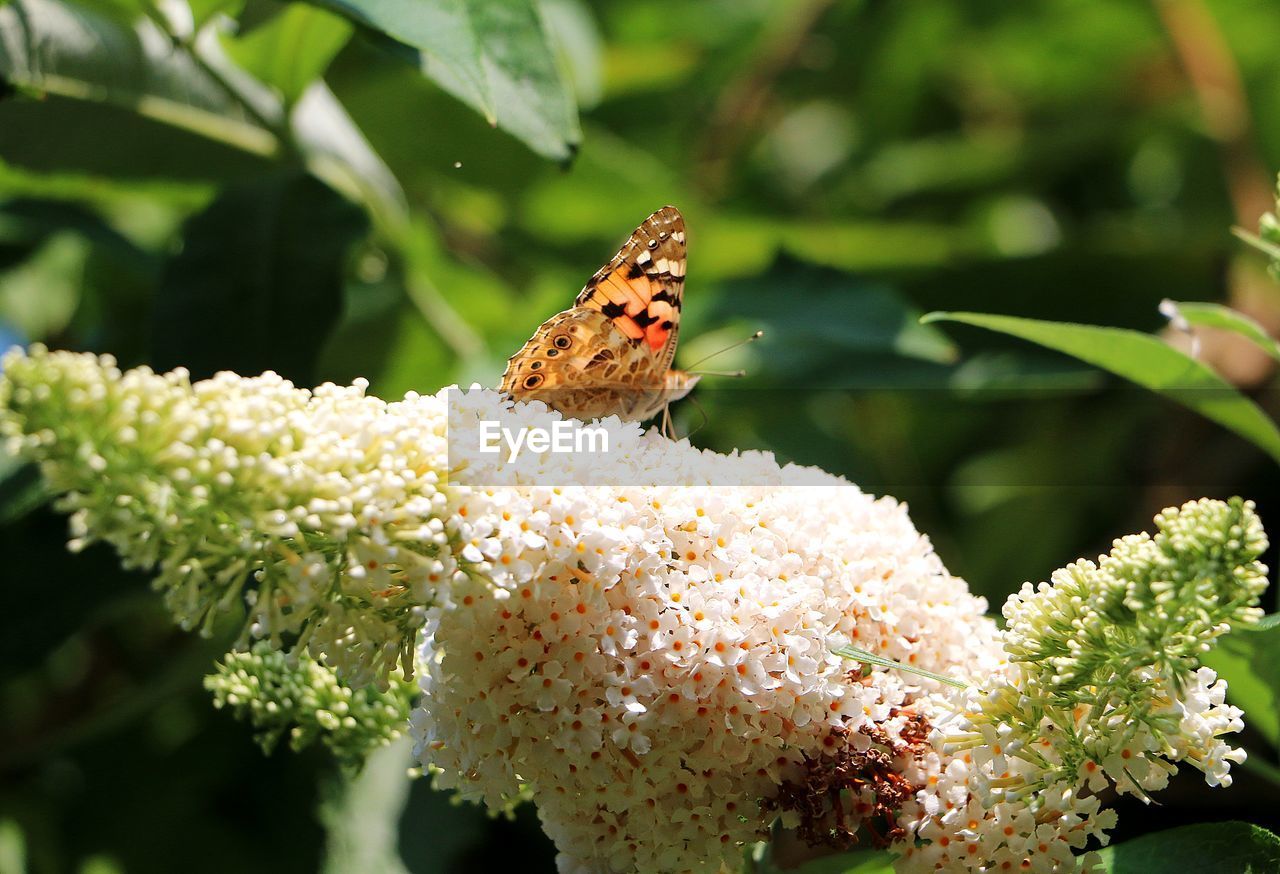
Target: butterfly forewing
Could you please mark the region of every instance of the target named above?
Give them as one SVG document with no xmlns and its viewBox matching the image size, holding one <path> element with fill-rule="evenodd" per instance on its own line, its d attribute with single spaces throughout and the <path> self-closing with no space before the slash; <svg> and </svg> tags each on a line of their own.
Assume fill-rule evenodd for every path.
<svg viewBox="0 0 1280 874">
<path fill-rule="evenodd" d="M 602 311 L 625 336 L 643 346 L 656 358 L 660 371 L 665 371 L 674 359 L 686 267 L 686 234 L 683 218 L 676 208 L 667 206 L 654 213 L 639 226 L 616 255 L 591 278 L 577 297 L 576 304 Z"/>
</svg>

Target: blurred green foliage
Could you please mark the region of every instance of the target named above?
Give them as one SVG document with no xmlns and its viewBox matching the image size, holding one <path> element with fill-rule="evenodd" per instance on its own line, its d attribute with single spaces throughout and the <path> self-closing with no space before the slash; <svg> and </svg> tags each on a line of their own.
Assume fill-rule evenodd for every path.
<svg viewBox="0 0 1280 874">
<path fill-rule="evenodd" d="M 1228 234 L 1232 224 L 1255 228 L 1280 156 L 1280 16 L 1261 0 L 1033 0 L 1021 4 L 717 0 L 510 0 L 316 0 L 12 0 L 0 4 L 0 344 L 34 341 L 116 354 L 124 365 L 278 371 L 303 383 L 366 377 L 383 397 L 474 381 L 495 385 L 504 359 L 571 296 L 639 221 L 665 202 L 680 206 L 689 225 L 690 259 L 681 361 L 689 363 L 761 328 L 766 338 L 715 361 L 750 373 L 738 383 L 706 381 L 678 411 L 681 429 L 709 448 L 765 448 L 905 499 L 951 569 L 997 605 L 1010 590 L 1145 524 L 1159 508 L 1199 496 L 1250 496 L 1274 534 L 1280 524 L 1276 464 L 1243 438 L 1054 352 L 966 326 L 917 324 L 920 312 L 960 310 L 1155 331 L 1160 300 L 1232 302 L 1277 334 L 1280 293 Z M 145 586 L 100 548 L 73 557 L 32 473 L 0 459 L 0 869 L 93 872 L 395 870 L 389 841 L 412 872 L 461 871 L 501 863 L 548 871 L 552 854 L 530 811 L 493 821 L 413 783 L 396 834 L 361 855 L 349 829 L 326 828 L 360 788 L 335 789 L 324 752 L 260 754 L 248 728 L 215 711 L 199 682 L 231 639 L 198 640 L 174 631 Z M 1229 793 L 1179 781 L 1158 814 L 1125 807 L 1117 838 L 1206 817 L 1276 824 L 1266 780 L 1243 774 Z M 1207 337 L 1203 358 L 1275 417 L 1274 364 Z M 1223 652 L 1241 692 L 1274 708 L 1276 675 L 1261 637 Z M 1255 761 L 1275 763 L 1273 708 L 1245 738 Z M 1207 92 L 1196 71 L 1221 73 Z"/>
</svg>

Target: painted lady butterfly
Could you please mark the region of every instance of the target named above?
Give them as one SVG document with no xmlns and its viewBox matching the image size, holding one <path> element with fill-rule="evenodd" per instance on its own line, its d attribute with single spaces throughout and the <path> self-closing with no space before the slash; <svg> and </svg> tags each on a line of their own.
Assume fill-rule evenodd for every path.
<svg viewBox="0 0 1280 874">
<path fill-rule="evenodd" d="M 614 415 L 624 420 L 643 421 L 665 410 L 668 404 L 689 394 L 700 377 L 672 368 L 679 328 L 686 263 L 685 221 L 677 209 L 667 205 L 646 219 L 614 257 L 590 279 L 575 300 L 574 306 L 548 319 L 508 362 L 500 389 L 515 400 L 539 400 L 567 416 L 588 420 Z"/>
</svg>

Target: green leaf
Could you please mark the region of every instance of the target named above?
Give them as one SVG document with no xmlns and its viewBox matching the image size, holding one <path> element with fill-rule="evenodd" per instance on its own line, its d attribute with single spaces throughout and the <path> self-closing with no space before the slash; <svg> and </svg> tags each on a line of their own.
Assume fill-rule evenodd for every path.
<svg viewBox="0 0 1280 874">
<path fill-rule="evenodd" d="M 84 239 L 72 232 L 60 232 L 49 237 L 31 257 L 0 275 L 0 320 L 17 328 L 23 336 L 32 340 L 46 340 L 56 335 L 68 325 L 81 299 L 84 268 L 91 247 Z"/>
<path fill-rule="evenodd" d="M 471 19 L 471 3 L 466 0 L 438 0 L 429 4 L 411 0 L 313 0 L 316 4 L 334 11 L 413 50 L 424 72 L 438 81 L 455 96 L 477 109 L 493 124 L 496 117 L 492 91 L 482 59 L 482 47 Z"/>
<path fill-rule="evenodd" d="M 123 25 L 117 18 L 51 0 L 22 0 L 0 10 L 0 76 L 45 98 L 40 101 L 16 100 L 0 102 L 1 150 L 6 158 L 41 172 L 79 171 L 120 178 L 140 177 L 240 179 L 267 168 L 261 159 L 284 157 L 280 137 L 288 138 L 309 170 L 348 195 L 367 203 L 381 216 L 400 219 L 405 211 L 403 194 L 395 179 L 318 76 L 349 37 L 350 25 L 344 20 L 299 3 L 240 40 L 228 40 L 240 61 L 267 77 L 295 104 L 287 116 L 281 99 L 271 88 L 233 63 L 212 25 L 179 45 L 149 19 Z M 190 133 L 223 144 L 219 152 Z M 89 139 L 79 134 L 91 128 L 99 135 Z"/>
<path fill-rule="evenodd" d="M 0 8 L 0 77 L 21 91 L 113 105 L 218 140 L 254 154 L 268 156 L 276 153 L 280 143 L 266 121 L 280 113 L 278 102 L 264 87 L 242 75 L 236 86 L 244 92 L 235 96 L 214 72 L 217 58 L 200 56 L 217 54 L 207 40 L 199 40 L 192 50 L 181 49 L 152 22 L 143 20 L 130 27 L 111 17 L 56 0 L 18 0 Z"/>
<path fill-rule="evenodd" d="M 224 14 L 230 17 L 234 17 L 239 14 L 246 0 L 187 0 L 188 5 L 192 12 L 194 30 L 198 30 L 218 14 Z M 149 0 L 135 0 L 141 4 L 145 4 Z"/>
<path fill-rule="evenodd" d="M 576 107 L 559 70 L 556 57 L 535 0 L 435 0 L 429 4 L 412 0 L 311 0 L 389 38 L 403 54 L 446 91 L 479 111 L 488 121 L 514 135 L 539 154 L 562 162 L 573 156 L 580 138 Z"/>
<path fill-rule="evenodd" d="M 175 180 L 145 181 L 118 179 L 64 172 L 52 173 L 41 173 L 18 167 L 0 160 L 0 191 L 6 196 L 36 198 L 51 201 L 69 201 L 79 204 L 91 204 L 99 208 L 106 204 L 116 204 L 139 197 L 146 197 L 159 204 L 185 210 L 193 209 L 207 202 L 212 196 L 212 187 L 207 183 L 180 183 Z M 17 101 L 0 102 L 0 117 L 5 108 L 14 106 Z M 206 142 L 188 134 L 181 135 L 196 142 Z M 5 146 L 10 142 L 6 136 Z"/>
<path fill-rule="evenodd" d="M 1270 753 L 1250 750 L 1246 746 L 1245 751 L 1247 756 L 1240 766 L 1243 771 L 1253 774 L 1280 788 L 1280 768 L 1267 759 Z"/>
<path fill-rule="evenodd" d="M 1261 325 L 1251 318 L 1235 310 L 1216 303 L 1167 301 L 1187 323 L 1231 331 L 1241 335 L 1255 344 L 1274 359 L 1280 362 L 1280 343 L 1273 339 Z"/>
<path fill-rule="evenodd" d="M 1222 425 L 1265 451 L 1280 462 L 1280 429 L 1260 408 L 1200 361 L 1191 358 L 1153 336 L 1132 330 L 986 314 L 935 312 L 924 316 L 923 322 L 951 321 L 975 326 L 1021 338 L 1074 357 L 1163 395 Z"/>
<path fill-rule="evenodd" d="M 316 356 L 339 314 L 348 249 L 368 231 L 364 212 L 311 176 L 292 176 L 228 190 L 203 212 L 191 219 L 184 228 L 184 249 L 166 265 L 157 303 L 153 361 L 160 370 L 184 365 L 199 379 L 224 368 L 251 375 L 270 369 L 301 384 L 311 384 Z"/>
<path fill-rule="evenodd" d="M 224 38 L 223 42 L 229 56 L 248 72 L 279 90 L 288 103 L 294 103 L 312 82 L 322 75 L 338 52 L 346 45 L 354 29 L 347 19 L 303 3 L 291 3 L 268 21 L 239 36 Z"/>
<path fill-rule="evenodd" d="M 1100 851 L 1104 870 L 1113 874 L 1162 874 L 1173 871 L 1217 871 L 1235 874 L 1263 874 L 1280 870 L 1280 838 L 1259 826 L 1242 822 L 1195 824 L 1146 835 Z"/>
<path fill-rule="evenodd" d="M 468 5 L 477 39 L 481 47 L 481 61 L 491 87 L 498 126 L 524 142 L 537 153 L 558 161 L 567 162 L 576 153 L 581 137 L 576 106 L 569 88 L 564 80 L 536 0 L 473 0 Z"/>
<path fill-rule="evenodd" d="M 406 224 L 408 215 L 404 192 L 395 177 L 324 82 L 317 80 L 308 87 L 294 107 L 290 117 L 292 138 L 308 169 L 336 189 L 369 207 L 375 217 L 397 228 Z"/>
<path fill-rule="evenodd" d="M 78 0 L 75 6 L 105 15 L 123 24 L 131 27 L 139 19 L 147 16 L 148 0 Z M 208 2 L 221 2 L 221 0 L 208 0 Z"/>
<path fill-rule="evenodd" d="M 135 265 L 144 266 L 150 257 L 134 243 L 109 224 L 102 216 L 78 203 L 70 203 L 57 200 L 18 197 L 0 204 L 0 246 L 27 243 L 34 245 L 62 231 L 74 231 L 88 241 Z"/>
<path fill-rule="evenodd" d="M 894 867 L 893 862 L 897 855 L 886 851 L 868 850 L 858 850 L 814 860 L 792 870 L 791 874 L 892 874 Z"/>
<path fill-rule="evenodd" d="M 182 207 L 208 200 L 212 184 L 247 179 L 271 170 L 273 157 L 243 150 L 236 145 L 163 122 L 121 106 L 48 95 L 39 101 L 20 97 L 0 102 L 0 182 L 8 191 L 16 181 L 16 190 L 65 199 L 83 197 L 106 198 L 141 194 Z M 94 131 L 92 138 L 84 135 L 86 130 Z"/>
<path fill-rule="evenodd" d="M 1252 625 L 1243 626 L 1240 630 L 1249 631 L 1269 631 L 1280 627 L 1280 613 L 1274 613 L 1265 616 L 1256 623 Z"/>
<path fill-rule="evenodd" d="M 19 872 L 27 872 L 26 841 L 22 827 L 14 820 L 7 817 L 0 820 L 0 871 Z"/>
<path fill-rule="evenodd" d="M 0 446 L 0 524 L 9 524 L 23 517 L 47 501 L 52 494 L 39 472 L 36 465 L 22 462 Z"/>
<path fill-rule="evenodd" d="M 549 33 L 556 48 L 556 52 L 564 77 L 570 83 L 578 106 L 590 108 L 598 105 L 603 95 L 603 51 L 602 38 L 591 10 L 583 0 L 542 0 L 539 4 Z"/>
<path fill-rule="evenodd" d="M 896 385 L 927 371 L 940 379 L 944 371 L 936 365 L 955 361 L 958 351 L 942 331 L 919 324 L 919 313 L 895 289 L 849 273 L 815 265 L 783 254 L 763 275 L 722 283 L 708 306 L 695 302 L 688 315 L 690 340 L 679 356 L 685 366 L 710 355 L 760 329 L 764 338 L 731 357 L 715 358 L 714 369 L 745 368 L 756 383 L 830 385 L 836 379 L 842 388 L 863 377 L 881 387 L 890 382 Z M 779 294 L 808 302 L 806 308 L 777 306 Z M 823 313 L 823 319 L 811 318 L 814 311 Z"/>
<path fill-rule="evenodd" d="M 1274 746 L 1280 745 L 1280 628 L 1274 625 L 1261 629 L 1256 625 L 1236 629 L 1219 639 L 1213 648 L 1202 660 L 1228 682 L 1228 699 L 1243 710 L 1246 724 L 1258 731 Z"/>
</svg>

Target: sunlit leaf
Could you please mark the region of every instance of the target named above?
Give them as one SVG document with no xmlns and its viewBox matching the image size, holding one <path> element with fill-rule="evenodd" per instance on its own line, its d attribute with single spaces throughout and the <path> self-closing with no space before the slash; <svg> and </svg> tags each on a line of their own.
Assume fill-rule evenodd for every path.
<svg viewBox="0 0 1280 874">
<path fill-rule="evenodd" d="M 1274 746 L 1280 744 L 1280 628 L 1269 622 L 1269 628 L 1253 626 L 1237 629 L 1221 638 L 1213 649 L 1204 656 L 1204 662 L 1227 681 L 1229 701 L 1244 710 L 1244 719 L 1249 727 L 1258 731 Z"/>
<path fill-rule="evenodd" d="M 977 352 L 967 357 L 950 373 L 949 384 L 954 390 L 968 398 L 990 400 L 1013 398 L 1045 397 L 1050 394 L 1065 398 L 1070 395 L 1097 390 L 1105 380 L 1104 375 L 1095 369 L 1070 361 L 1047 360 L 1047 356 L 1000 350 Z"/>
<path fill-rule="evenodd" d="M 153 360 L 161 370 L 183 365 L 200 378 L 223 368 L 250 375 L 270 369 L 303 384 L 311 384 L 316 357 L 339 314 L 348 249 L 367 232 L 366 218 L 358 208 L 311 176 L 293 176 L 229 190 L 184 227 L 184 248 L 166 267 L 157 304 Z"/>
<path fill-rule="evenodd" d="M 26 843 L 22 827 L 13 819 L 6 817 L 0 820 L 0 871 L 24 872 L 27 870 L 26 857 Z"/>
<path fill-rule="evenodd" d="M 695 73 L 699 58 L 693 44 L 671 41 L 628 44 L 616 43 L 609 46 L 609 51 L 605 54 L 603 67 L 604 89 L 613 96 L 659 91 L 672 88 L 685 81 Z"/>
<path fill-rule="evenodd" d="M 537 153 L 556 160 L 568 160 L 576 150 L 580 137 L 576 108 L 560 72 L 540 10 L 534 0 L 440 0 L 426 4 L 409 0 L 311 0 L 387 37 L 441 87 L 480 112 L 487 120 L 517 137 Z"/>
<path fill-rule="evenodd" d="M 1241 436 L 1280 461 L 1280 429 L 1260 408 L 1207 366 L 1153 336 L 1131 330 L 985 314 L 936 312 L 923 317 L 925 322 L 952 321 L 976 326 L 1025 339 L 1074 357 L 1170 398 Z"/>
<path fill-rule="evenodd" d="M 541 0 L 540 5 L 566 79 L 572 86 L 573 93 L 579 106 L 589 108 L 598 104 L 603 94 L 602 67 L 602 40 L 591 9 L 583 0 Z"/>
<path fill-rule="evenodd" d="M 1260 874 L 1280 870 L 1280 838 L 1259 826 L 1241 822 L 1217 822 L 1184 826 L 1147 835 L 1100 850 L 1103 870 L 1112 874 L 1164 874 L 1171 871 L 1217 871 L 1238 874 Z"/>
<path fill-rule="evenodd" d="M 132 26 L 137 20 L 146 16 L 148 9 L 148 0 L 78 0 L 75 5 L 93 12 L 105 15 L 125 25 Z M 197 0 L 197 4 L 201 2 L 220 3 L 224 0 Z"/>
<path fill-rule="evenodd" d="M 149 180 L 117 179 L 71 172 L 40 173 L 12 165 L 0 159 L 0 192 L 15 198 L 24 197 L 97 204 L 117 202 L 128 199 L 145 198 L 150 202 L 185 207 L 194 207 L 206 202 L 213 195 L 209 183 L 181 183 L 174 180 Z M 0 116 L 7 104 L 0 102 Z M 12 107 L 18 101 L 9 101 L 7 106 Z"/>
<path fill-rule="evenodd" d="M 289 103 L 296 101 L 313 81 L 322 75 L 332 60 L 350 38 L 354 28 L 347 19 L 306 3 L 291 3 L 268 21 L 241 35 L 223 39 L 227 52 L 241 67 L 261 80 L 277 88 Z"/>
<path fill-rule="evenodd" d="M 385 216 L 401 216 L 405 199 L 395 179 L 318 76 L 349 37 L 350 26 L 343 18 L 297 3 L 242 38 L 227 40 L 233 55 L 251 71 L 265 77 L 294 105 L 287 117 L 279 96 L 260 80 L 232 63 L 212 26 L 180 46 L 148 19 L 124 26 L 115 18 L 51 0 L 25 0 L 0 10 L 0 75 L 26 91 L 59 96 L 36 103 L 16 99 L 0 104 L 0 153 L 46 172 L 68 169 L 106 175 L 157 175 L 165 177 L 241 178 L 264 167 L 235 161 L 235 153 L 210 155 L 196 139 L 171 141 L 160 126 L 129 128 L 129 113 L 202 136 L 262 158 L 279 158 L 280 137 L 291 138 L 299 160 L 330 184 Z M 104 141 L 78 135 L 85 128 L 97 129 Z M 113 155 L 112 148 L 122 142 L 131 144 L 128 153 Z M 84 102 L 119 108 L 115 113 Z"/>
<path fill-rule="evenodd" d="M 232 17 L 236 16 L 245 5 L 245 0 L 186 0 L 192 14 L 194 29 L 198 30 L 216 15 L 221 14 Z M 145 3 L 149 0 L 133 0 L 133 2 Z M 129 2 L 129 0 L 116 0 L 116 2 Z"/>
<path fill-rule="evenodd" d="M 22 91 L 114 105 L 260 155 L 273 155 L 278 149 L 277 136 L 263 123 L 264 117 L 279 114 L 279 106 L 261 85 L 250 80 L 237 83 L 249 96 L 245 99 L 231 96 L 226 86 L 210 74 L 209 57 L 198 62 L 193 52 L 214 50 L 208 39 L 198 40 L 190 52 L 176 48 L 171 38 L 150 21 L 140 20 L 131 28 L 110 17 L 57 0 L 18 0 L 0 8 L 0 78 Z M 0 135 L 0 155 L 6 152 L 4 137 Z"/>
<path fill-rule="evenodd" d="M 425 4 L 412 0 L 315 0 L 317 4 L 339 13 L 416 51 L 424 72 L 439 81 L 458 98 L 473 106 L 492 122 L 496 116 L 492 91 L 482 59 L 482 48 L 471 18 L 468 0 L 441 0 Z"/>
<path fill-rule="evenodd" d="M 1280 262 L 1280 246 L 1275 241 L 1258 236 L 1241 228 L 1234 228 L 1233 233 L 1240 239 L 1271 258 L 1275 262 Z"/>
<path fill-rule="evenodd" d="M 1168 302 L 1188 324 L 1216 328 L 1233 332 L 1239 334 L 1252 342 L 1274 359 L 1280 362 L 1280 343 L 1271 337 L 1263 326 L 1248 316 L 1238 311 L 1216 303 L 1194 302 L 1173 302 Z"/>
<path fill-rule="evenodd" d="M 290 113 L 290 124 L 294 143 L 309 170 L 352 199 L 364 203 L 378 217 L 398 225 L 408 216 L 404 193 L 395 177 L 323 81 L 316 80 L 306 89 Z"/>
</svg>

